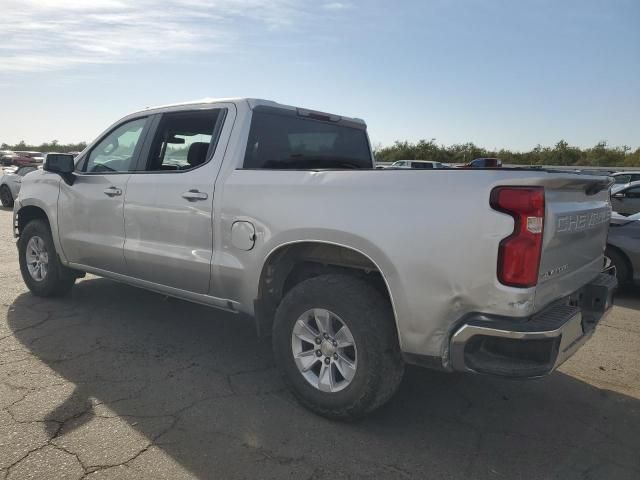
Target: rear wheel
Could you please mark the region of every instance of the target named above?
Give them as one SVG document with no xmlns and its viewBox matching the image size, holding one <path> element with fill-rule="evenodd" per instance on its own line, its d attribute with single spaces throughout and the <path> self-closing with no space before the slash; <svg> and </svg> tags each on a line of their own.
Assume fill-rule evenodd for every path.
<svg viewBox="0 0 640 480">
<path fill-rule="evenodd" d="M 14 200 L 11 192 L 7 185 L 3 185 L 1 186 L 0 187 L 0 200 L 2 204 L 3 207 L 7 208 L 11 208 L 14 204 Z"/>
<path fill-rule="evenodd" d="M 283 373 L 287 384 L 301 403 L 318 414 L 334 419 L 351 419 L 363 416 L 384 404 L 396 391 L 402 378 L 404 367 L 400 352 L 391 305 L 383 295 L 368 283 L 349 275 L 332 274 L 319 276 L 302 282 L 287 293 L 277 310 L 273 328 L 273 345 L 276 362 Z"/>
<path fill-rule="evenodd" d="M 48 297 L 64 295 L 71 289 L 76 279 L 75 271 L 68 268 L 61 264 L 58 257 L 48 224 L 42 220 L 32 220 L 21 231 L 18 243 L 20 268 L 23 279 L 30 291 L 37 296 Z"/>
<path fill-rule="evenodd" d="M 621 286 L 630 284 L 632 281 L 632 273 L 628 260 L 619 252 L 612 248 L 608 247 L 605 252 L 605 267 L 614 266 L 616 270 L 616 275 L 618 282 Z"/>
</svg>

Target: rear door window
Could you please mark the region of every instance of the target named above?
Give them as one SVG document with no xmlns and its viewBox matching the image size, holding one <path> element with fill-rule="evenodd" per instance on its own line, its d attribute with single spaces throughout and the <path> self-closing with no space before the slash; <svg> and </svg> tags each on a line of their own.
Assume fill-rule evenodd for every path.
<svg viewBox="0 0 640 480">
<path fill-rule="evenodd" d="M 151 146 L 146 171 L 184 171 L 196 168 L 208 162 L 212 155 L 224 115 L 224 110 L 220 108 L 203 110 L 166 113 L 163 115 Z"/>
<path fill-rule="evenodd" d="M 250 131 L 244 161 L 244 168 L 259 169 L 366 169 L 373 168 L 373 161 L 365 129 L 336 122 L 319 120 L 301 116 L 293 112 L 284 111 L 280 113 L 272 110 L 261 110 L 255 109 L 253 113 Z"/>
</svg>

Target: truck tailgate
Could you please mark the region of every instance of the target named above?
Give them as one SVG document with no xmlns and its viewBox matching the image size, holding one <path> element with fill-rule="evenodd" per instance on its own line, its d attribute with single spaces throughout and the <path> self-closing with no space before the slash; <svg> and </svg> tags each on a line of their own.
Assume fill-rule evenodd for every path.
<svg viewBox="0 0 640 480">
<path fill-rule="evenodd" d="M 610 180 L 606 177 L 583 175 L 569 175 L 562 178 L 550 179 L 545 183 L 545 218 L 541 260 L 535 296 L 535 307 L 539 309 L 557 299 L 571 294 L 598 275 L 603 269 L 603 256 L 611 213 L 608 185 Z"/>
</svg>

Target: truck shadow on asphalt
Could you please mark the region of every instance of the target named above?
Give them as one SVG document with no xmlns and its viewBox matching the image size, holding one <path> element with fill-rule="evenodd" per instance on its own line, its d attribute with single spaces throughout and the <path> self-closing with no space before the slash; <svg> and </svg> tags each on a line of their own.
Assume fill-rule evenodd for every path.
<svg viewBox="0 0 640 480">
<path fill-rule="evenodd" d="M 42 388 L 11 407 L 14 417 L 41 416 L 54 443 L 76 454 L 86 467 L 123 464 L 135 469 L 156 465 L 169 478 L 177 478 L 187 470 L 201 478 L 353 477 L 404 478 L 638 478 L 640 467 L 640 400 L 597 388 L 560 372 L 539 381 L 519 382 L 409 368 L 398 395 L 387 406 L 366 419 L 349 424 L 327 421 L 301 408 L 284 388 L 272 364 L 269 341 L 257 338 L 251 320 L 100 279 L 88 279 L 78 283 L 69 296 L 58 300 L 40 299 L 26 292 L 17 297 L 8 313 L 9 326 L 27 351 L 23 359 L 2 367 L 13 380 Z M 115 457 L 101 463 L 99 452 L 114 452 Z"/>
<path fill-rule="evenodd" d="M 640 310 L 640 287 L 632 286 L 621 288 L 617 293 L 616 298 L 614 304 L 618 306 L 629 309 Z"/>
</svg>

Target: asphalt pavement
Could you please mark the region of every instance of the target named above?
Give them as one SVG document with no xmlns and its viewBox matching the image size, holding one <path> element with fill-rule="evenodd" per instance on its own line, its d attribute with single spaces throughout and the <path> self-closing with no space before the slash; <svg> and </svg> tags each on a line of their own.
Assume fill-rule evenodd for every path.
<svg viewBox="0 0 640 480">
<path fill-rule="evenodd" d="M 622 293 L 613 311 L 586 346 L 553 375 L 536 381 L 514 381 L 409 368 L 398 395 L 384 408 L 364 420 L 348 424 L 329 421 L 304 410 L 284 388 L 273 366 L 269 343 L 257 338 L 251 320 L 91 276 L 79 281 L 69 296 L 59 299 L 40 299 L 30 294 L 21 280 L 11 226 L 11 212 L 0 208 L 0 479 L 261 479 L 387 478 L 396 479 L 640 479 L 640 290 Z"/>
</svg>

